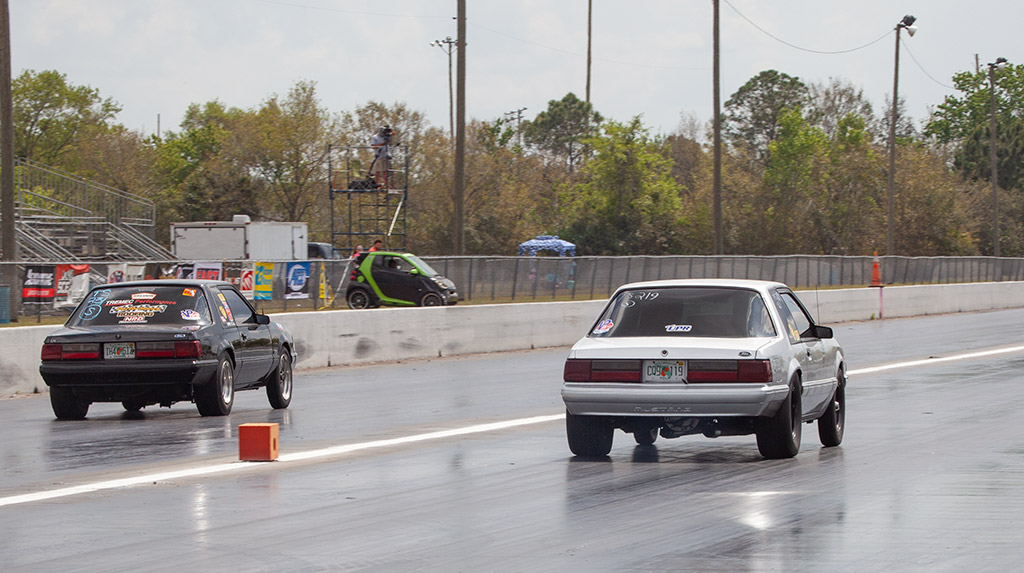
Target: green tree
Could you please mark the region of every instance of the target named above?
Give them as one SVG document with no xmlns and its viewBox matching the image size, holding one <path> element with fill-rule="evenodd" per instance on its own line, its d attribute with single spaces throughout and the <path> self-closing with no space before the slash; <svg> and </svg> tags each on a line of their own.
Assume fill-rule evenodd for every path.
<svg viewBox="0 0 1024 573">
<path fill-rule="evenodd" d="M 776 139 L 778 133 L 780 117 L 786 109 L 803 109 L 808 102 L 809 94 L 807 86 L 797 78 L 774 70 L 765 70 L 749 80 L 734 93 L 724 105 L 723 122 L 723 134 L 733 147 L 745 152 L 762 165 L 767 165 L 769 153 L 769 144 Z"/>
<path fill-rule="evenodd" d="M 248 115 L 240 138 L 246 164 L 260 181 L 260 188 L 265 190 L 260 211 L 263 218 L 289 221 L 306 221 L 310 226 L 310 233 L 319 236 L 329 234 L 329 207 L 325 191 L 328 146 L 337 136 L 336 122 L 318 100 L 314 82 L 297 82 L 284 98 L 275 95 L 267 99 L 256 112 Z"/>
<path fill-rule="evenodd" d="M 823 225 L 812 225 L 813 221 L 823 219 L 821 211 L 827 204 L 827 167 L 828 139 L 823 130 L 808 125 L 799 110 L 784 110 L 779 116 L 776 138 L 769 143 L 769 162 L 763 177 L 769 192 L 755 210 L 763 215 L 759 231 L 767 255 L 806 252 L 807 239 L 823 229 Z"/>
<path fill-rule="evenodd" d="M 578 99 L 571 91 L 560 100 L 550 100 L 547 110 L 541 112 L 531 121 L 525 122 L 521 128 L 526 143 L 543 154 L 562 163 L 569 171 L 573 171 L 580 162 L 585 151 L 583 140 L 596 133 L 603 117 L 593 109 L 592 104 Z"/>
<path fill-rule="evenodd" d="M 157 200 L 159 209 L 169 213 L 172 221 L 227 220 L 234 214 L 245 214 L 258 217 L 259 182 L 252 177 L 244 162 L 244 154 L 237 133 L 248 119 L 249 113 L 237 108 L 227 108 L 217 100 L 202 105 L 194 104 L 189 106 L 178 133 L 169 132 L 157 145 L 158 161 L 157 171 L 163 190 Z"/>
<path fill-rule="evenodd" d="M 962 72 L 953 76 L 953 83 L 960 95 L 948 95 L 935 111 L 925 130 L 925 134 L 934 137 L 939 143 L 952 144 L 955 150 L 955 166 L 966 178 L 988 180 L 991 173 L 989 156 L 991 100 L 992 96 L 987 68 L 976 72 Z M 995 71 L 996 93 L 997 147 L 999 182 L 1004 189 L 1019 189 L 1024 175 L 1024 65 L 1010 65 Z"/>
<path fill-rule="evenodd" d="M 820 127 L 830 139 L 836 137 L 841 122 L 848 117 L 853 116 L 860 118 L 867 127 L 874 124 L 874 114 L 871 102 L 864 97 L 862 89 L 845 80 L 831 78 L 827 83 L 814 83 L 809 86 L 808 122 L 814 125 Z M 869 134 L 872 136 L 885 134 Z"/>
<path fill-rule="evenodd" d="M 12 82 L 12 109 L 14 125 L 14 142 L 16 155 L 55 166 L 70 167 L 59 162 L 73 148 L 81 136 L 91 127 L 106 128 L 113 117 L 121 110 L 113 100 L 101 98 L 97 89 L 86 86 L 76 86 L 68 82 L 65 75 L 53 70 L 38 72 L 26 70 Z"/>
<path fill-rule="evenodd" d="M 685 229 L 689 224 L 684 218 L 681 210 L 680 187 L 671 174 L 672 164 L 659 144 L 653 141 L 638 116 L 626 124 L 610 121 L 603 126 L 603 134 L 583 141 L 594 151 L 594 157 L 583 166 L 581 182 L 567 186 L 563 201 L 562 236 L 576 243 L 581 253 L 606 255 L 665 254 L 679 252 L 684 246 Z"/>
</svg>

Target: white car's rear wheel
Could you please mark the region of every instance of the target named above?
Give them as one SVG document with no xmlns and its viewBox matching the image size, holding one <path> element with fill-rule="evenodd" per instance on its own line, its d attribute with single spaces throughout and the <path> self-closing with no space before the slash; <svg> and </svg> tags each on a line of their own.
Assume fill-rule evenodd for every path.
<svg viewBox="0 0 1024 573">
<path fill-rule="evenodd" d="M 756 434 L 758 448 L 763 457 L 770 459 L 782 459 L 796 456 L 800 446 L 802 430 L 802 413 L 801 390 L 799 378 L 794 378 L 790 386 L 790 390 L 785 401 L 773 417 L 764 421 Z"/>
<path fill-rule="evenodd" d="M 569 447 L 573 454 L 583 457 L 603 457 L 608 455 L 612 445 L 614 429 L 605 417 L 597 416 L 575 415 L 566 412 L 566 428 Z"/>
</svg>

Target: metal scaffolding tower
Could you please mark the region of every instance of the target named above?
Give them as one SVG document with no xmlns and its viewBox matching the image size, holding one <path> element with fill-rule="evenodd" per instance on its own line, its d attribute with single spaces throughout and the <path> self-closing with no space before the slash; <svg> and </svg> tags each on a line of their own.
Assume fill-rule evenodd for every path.
<svg viewBox="0 0 1024 573">
<path fill-rule="evenodd" d="M 332 244 L 344 255 L 351 254 L 358 244 L 368 248 L 376 238 L 383 240 L 386 249 L 406 250 L 406 208 L 408 196 L 408 177 L 409 163 L 407 146 L 390 146 L 384 153 L 388 158 L 384 178 L 378 182 L 371 171 L 374 167 L 374 149 L 369 146 L 348 146 L 340 147 L 328 146 L 329 186 L 331 213 Z"/>
</svg>

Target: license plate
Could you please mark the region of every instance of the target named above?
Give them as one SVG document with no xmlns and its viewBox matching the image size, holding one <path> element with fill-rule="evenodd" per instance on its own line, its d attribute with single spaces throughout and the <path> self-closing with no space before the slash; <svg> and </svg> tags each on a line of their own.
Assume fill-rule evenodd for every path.
<svg viewBox="0 0 1024 573">
<path fill-rule="evenodd" d="M 110 343 L 104 344 L 104 355 L 105 359 L 131 359 L 136 357 L 135 344 L 131 342 L 125 343 Z"/>
<path fill-rule="evenodd" d="M 664 360 L 644 360 L 643 382 L 662 383 L 678 383 L 686 381 L 686 361 Z"/>
</svg>

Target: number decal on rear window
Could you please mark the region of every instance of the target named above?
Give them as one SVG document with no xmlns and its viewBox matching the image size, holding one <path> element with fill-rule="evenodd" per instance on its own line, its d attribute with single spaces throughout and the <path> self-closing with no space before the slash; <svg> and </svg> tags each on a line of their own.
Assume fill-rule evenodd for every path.
<svg viewBox="0 0 1024 573">
<path fill-rule="evenodd" d="M 629 291 L 626 295 L 622 303 L 622 307 L 631 307 L 638 303 L 638 302 L 651 301 L 659 297 L 659 292 L 655 291 Z"/>
</svg>

